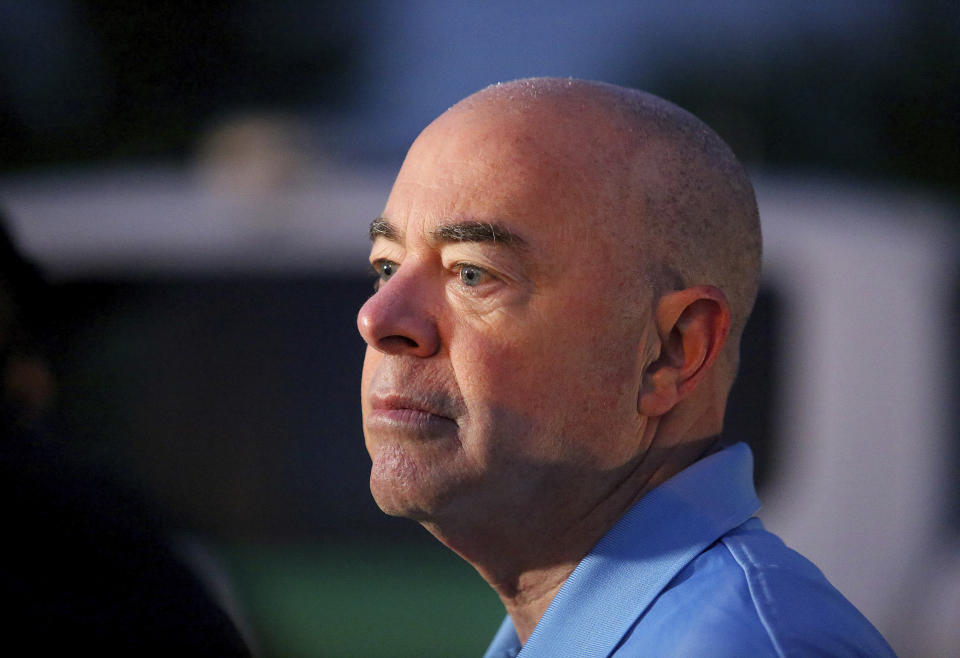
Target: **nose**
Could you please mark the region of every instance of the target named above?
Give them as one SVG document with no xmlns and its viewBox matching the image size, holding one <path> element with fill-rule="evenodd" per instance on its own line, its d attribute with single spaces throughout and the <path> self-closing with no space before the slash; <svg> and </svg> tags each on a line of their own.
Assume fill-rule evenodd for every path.
<svg viewBox="0 0 960 658">
<path fill-rule="evenodd" d="M 368 345 L 385 354 L 394 355 L 406 355 L 425 358 L 436 354 L 440 348 L 440 338 L 435 319 L 430 308 L 429 292 L 424 285 L 418 285 L 416 273 L 410 271 L 404 272 L 403 268 L 366 301 L 358 313 L 357 324 L 360 333 Z"/>
</svg>

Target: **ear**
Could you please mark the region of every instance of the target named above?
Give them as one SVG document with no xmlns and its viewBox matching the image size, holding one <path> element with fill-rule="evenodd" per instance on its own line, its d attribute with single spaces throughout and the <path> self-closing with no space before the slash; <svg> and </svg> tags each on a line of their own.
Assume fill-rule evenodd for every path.
<svg viewBox="0 0 960 658">
<path fill-rule="evenodd" d="M 649 417 L 662 416 L 693 391 L 710 370 L 724 347 L 730 326 L 730 309 L 727 299 L 721 290 L 713 286 L 697 286 L 668 293 L 660 299 L 655 314 L 655 320 L 660 343 L 659 356 L 645 369 L 638 405 L 638 412 Z"/>
</svg>

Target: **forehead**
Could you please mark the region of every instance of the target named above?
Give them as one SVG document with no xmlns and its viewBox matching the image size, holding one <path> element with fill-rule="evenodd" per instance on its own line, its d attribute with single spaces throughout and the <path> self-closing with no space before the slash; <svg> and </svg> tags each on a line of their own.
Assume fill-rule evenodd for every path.
<svg viewBox="0 0 960 658">
<path fill-rule="evenodd" d="M 501 116 L 487 112 L 451 112 L 441 117 L 425 130 L 411 148 L 394 184 L 384 215 L 395 225 L 407 232 L 420 230 L 426 235 L 442 223 L 471 221 L 496 223 L 521 236 L 539 233 L 559 237 L 587 229 L 604 215 L 600 211 L 607 193 L 598 169 L 590 160 L 589 149 L 579 148 L 564 122 L 547 117 L 516 115 Z"/>
</svg>

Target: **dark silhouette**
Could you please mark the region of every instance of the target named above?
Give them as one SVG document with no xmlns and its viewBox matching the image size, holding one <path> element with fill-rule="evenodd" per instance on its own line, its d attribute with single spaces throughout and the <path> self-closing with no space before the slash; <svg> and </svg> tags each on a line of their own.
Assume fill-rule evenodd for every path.
<svg viewBox="0 0 960 658">
<path fill-rule="evenodd" d="M 74 654 L 88 648 L 96 655 L 183 655 L 246 656 L 250 654 L 231 619 L 167 544 L 161 521 L 148 504 L 51 429 L 53 378 L 32 339 L 48 314 L 48 289 L 37 269 L 18 253 L 0 218 L 0 369 L 3 384 L 0 399 L 0 516 L 4 523 L 0 555 L 0 591 L 6 603 L 8 635 L 32 655 Z"/>
</svg>

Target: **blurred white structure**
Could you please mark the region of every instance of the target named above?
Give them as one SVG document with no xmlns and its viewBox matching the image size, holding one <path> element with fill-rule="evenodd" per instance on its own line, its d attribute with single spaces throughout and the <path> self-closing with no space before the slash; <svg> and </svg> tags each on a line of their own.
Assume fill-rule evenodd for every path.
<svg viewBox="0 0 960 658">
<path fill-rule="evenodd" d="M 0 180 L 0 207 L 7 211 L 20 245 L 56 277 L 68 278 L 86 274 L 161 275 L 213 272 L 328 271 L 366 271 L 368 244 L 366 226 L 383 208 L 395 172 L 348 171 L 325 168 L 302 172 L 296 181 L 270 185 L 273 156 L 266 150 L 262 176 L 246 154 L 236 166 L 221 158 L 222 171 L 217 173 L 206 159 L 194 172 L 166 167 L 131 167 L 116 171 L 93 170 L 67 175 L 16 177 Z M 237 188 L 236 182 L 249 182 L 245 191 Z"/>
<path fill-rule="evenodd" d="M 950 464 L 960 428 L 948 426 L 959 383 L 949 368 L 960 340 L 951 316 L 958 282 L 958 242 L 946 229 L 946 208 L 871 189 L 781 182 L 757 186 L 764 225 L 766 278 L 786 299 L 782 341 L 782 408 L 777 422 L 782 449 L 761 517 L 790 544 L 816 562 L 828 576 L 882 630 L 901 655 L 960 655 L 960 550 L 960 535 L 948 527 L 948 512 L 958 491 Z"/>
<path fill-rule="evenodd" d="M 766 244 L 766 280 L 784 299 L 781 400 L 776 421 L 780 448 L 762 517 L 791 545 L 810 557 L 849 598 L 881 629 L 902 656 L 960 655 L 960 532 L 946 521 L 958 487 L 948 469 L 960 428 L 949 426 L 958 383 L 947 365 L 958 340 L 951 313 L 957 282 L 958 243 L 946 220 L 950 209 L 914 196 L 856 186 L 761 178 L 757 186 Z M 366 267 L 366 224 L 381 211 L 393 173 L 343 172 L 331 168 L 276 193 L 266 189 L 249 195 L 220 195 L 199 177 L 172 170 L 135 170 L 0 181 L 0 201 L 9 211 L 23 246 L 62 279 L 88 273 L 138 275 L 218 271 L 330 270 L 359 272 Z"/>
</svg>

